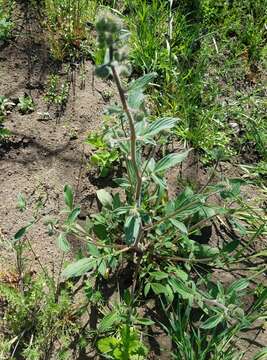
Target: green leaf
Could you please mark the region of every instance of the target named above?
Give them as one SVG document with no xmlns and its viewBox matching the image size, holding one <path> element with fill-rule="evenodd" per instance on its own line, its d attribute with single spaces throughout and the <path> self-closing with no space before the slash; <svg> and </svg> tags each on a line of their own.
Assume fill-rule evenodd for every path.
<svg viewBox="0 0 267 360">
<path fill-rule="evenodd" d="M 158 281 L 159 281 L 163 279 L 168 278 L 169 275 L 167 273 L 159 271 L 153 271 L 155 272 L 151 272 L 150 275 L 152 278 Z"/>
<path fill-rule="evenodd" d="M 27 232 L 29 229 L 33 224 L 34 223 L 31 223 L 27 225 L 28 226 L 23 227 L 17 231 L 15 235 L 14 236 L 13 241 L 16 242 L 20 240 Z"/>
<path fill-rule="evenodd" d="M 144 95 L 143 93 L 147 85 L 153 80 L 156 75 L 155 73 L 149 73 L 151 74 L 147 74 L 140 78 L 134 81 L 128 86 L 127 99 L 128 105 L 133 109 L 140 109 L 143 104 L 144 100 Z"/>
<path fill-rule="evenodd" d="M 95 267 L 96 263 L 96 260 L 91 258 L 84 258 L 68 265 L 64 270 L 62 274 L 66 279 L 73 277 L 75 277 L 80 276 L 84 274 Z"/>
<path fill-rule="evenodd" d="M 67 185 L 65 185 L 64 190 L 64 199 L 65 203 L 71 211 L 73 208 L 73 190 L 71 186 Z"/>
<path fill-rule="evenodd" d="M 102 339 L 101 339 L 97 342 L 97 346 L 99 350 L 102 354 L 106 354 L 112 351 L 118 346 L 119 346 L 120 341 L 114 337 L 106 337 Z"/>
<path fill-rule="evenodd" d="M 70 245 L 64 233 L 60 233 L 59 237 L 58 235 L 57 243 L 60 250 L 64 252 L 68 252 L 70 249 Z"/>
<path fill-rule="evenodd" d="M 170 304 L 173 302 L 174 298 L 174 293 L 171 287 L 169 287 L 171 286 L 167 284 L 165 288 L 166 288 L 165 293 L 165 295 L 167 299 Z"/>
<path fill-rule="evenodd" d="M 153 72 L 154 73 L 149 73 L 131 82 L 128 87 L 128 92 L 131 91 L 144 90 L 149 83 L 157 76 L 157 73 Z"/>
<path fill-rule="evenodd" d="M 100 254 L 97 247 L 93 244 L 92 243 L 88 243 L 87 245 L 88 249 L 88 251 L 90 254 L 91 255 L 95 257 L 99 257 L 100 255 Z"/>
<path fill-rule="evenodd" d="M 117 311 L 113 311 L 104 317 L 100 322 L 98 326 L 98 331 L 101 333 L 105 332 L 111 329 L 115 323 L 119 322 L 120 321 L 120 317 Z"/>
<path fill-rule="evenodd" d="M 130 183 L 129 183 L 128 179 L 124 178 L 117 178 L 113 180 L 115 181 L 114 182 L 117 184 L 122 188 L 127 188 L 131 187 Z"/>
<path fill-rule="evenodd" d="M 267 250 L 262 250 L 264 251 L 261 251 L 257 253 L 250 256 L 250 258 L 261 257 L 267 257 Z"/>
<path fill-rule="evenodd" d="M 175 219 L 169 218 L 171 219 L 169 219 L 172 224 L 182 232 L 180 233 L 187 234 L 188 232 L 186 226 L 181 222 Z"/>
<path fill-rule="evenodd" d="M 17 199 L 17 204 L 20 211 L 24 211 L 26 208 L 26 200 L 23 194 L 19 193 Z"/>
<path fill-rule="evenodd" d="M 112 208 L 113 200 L 112 196 L 105 190 L 103 189 L 96 191 L 97 195 L 97 196 L 101 204 L 105 207 L 110 209 Z"/>
<path fill-rule="evenodd" d="M 150 326 L 155 324 L 155 322 L 149 319 L 145 318 L 137 318 L 135 322 L 135 323 L 146 326 Z"/>
<path fill-rule="evenodd" d="M 104 224 L 96 224 L 93 226 L 93 230 L 96 236 L 101 240 L 105 240 L 107 238 L 108 234 L 106 228 Z"/>
<path fill-rule="evenodd" d="M 206 320 L 201 326 L 202 329 L 211 329 L 217 326 L 223 319 L 223 315 L 222 314 L 219 314 L 215 315 Z"/>
<path fill-rule="evenodd" d="M 236 281 L 229 286 L 227 292 L 229 294 L 233 292 L 238 292 L 243 290 L 247 288 L 249 284 L 249 280 L 245 279 L 240 279 Z"/>
<path fill-rule="evenodd" d="M 182 153 L 175 153 L 166 155 L 166 156 L 156 163 L 154 171 L 156 173 L 161 173 L 174 166 L 180 163 L 186 159 L 190 150 L 188 150 Z"/>
<path fill-rule="evenodd" d="M 160 132 L 164 130 L 168 130 L 174 127 L 178 121 L 180 119 L 176 118 L 168 117 L 162 117 L 164 118 L 160 118 L 153 122 L 149 124 L 144 133 L 144 136 L 147 137 L 151 137 L 156 135 Z"/>
<path fill-rule="evenodd" d="M 161 294 L 165 294 L 166 290 L 166 287 L 163 285 L 159 283 L 151 283 L 151 287 L 155 294 L 157 295 Z"/>
<path fill-rule="evenodd" d="M 76 222 L 75 221 L 80 213 L 80 207 L 76 207 L 78 208 L 73 209 L 69 215 L 67 221 L 70 223 Z"/>
<path fill-rule="evenodd" d="M 151 286 L 151 284 L 150 283 L 146 283 L 145 287 L 144 288 L 144 292 L 145 298 L 147 296 L 150 290 Z"/>
<path fill-rule="evenodd" d="M 5 128 L 0 128 L 0 139 L 3 138 L 10 136 L 12 134 L 11 131 Z"/>
<path fill-rule="evenodd" d="M 98 270 L 100 274 L 104 277 L 106 276 L 107 269 L 106 262 L 103 260 L 101 260 L 98 266 Z"/>
<path fill-rule="evenodd" d="M 253 358 L 253 360 L 266 360 L 267 358 L 267 347 L 265 347 L 265 348 L 259 351 Z"/>
<path fill-rule="evenodd" d="M 182 297 L 184 299 L 192 299 L 195 294 L 193 290 L 184 284 L 180 279 L 171 278 L 168 280 L 170 285 L 175 293 L 179 293 Z"/>
<path fill-rule="evenodd" d="M 232 241 L 223 247 L 222 252 L 225 252 L 230 253 L 234 251 L 240 244 L 240 240 L 234 240 Z"/>
<path fill-rule="evenodd" d="M 125 231 L 125 240 L 127 244 L 133 244 L 136 240 L 139 234 L 139 233 L 141 226 L 141 218 L 139 215 L 135 216 L 132 216 L 132 215 L 128 217 L 127 216 L 124 227 Z"/>
</svg>

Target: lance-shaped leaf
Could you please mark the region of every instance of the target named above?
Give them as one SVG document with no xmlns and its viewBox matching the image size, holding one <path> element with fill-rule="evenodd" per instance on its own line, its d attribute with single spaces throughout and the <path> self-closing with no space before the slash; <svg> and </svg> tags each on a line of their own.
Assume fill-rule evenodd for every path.
<svg viewBox="0 0 267 360">
<path fill-rule="evenodd" d="M 100 202 L 104 207 L 108 208 L 112 208 L 113 200 L 112 196 L 105 190 L 103 189 L 97 191 L 97 196 Z"/>
<path fill-rule="evenodd" d="M 67 185 L 65 185 L 64 190 L 64 199 L 65 203 L 68 207 L 71 211 L 73 207 L 73 190 L 71 186 Z"/>
<path fill-rule="evenodd" d="M 93 269 L 96 265 L 97 260 L 92 258 L 84 258 L 68 265 L 64 270 L 62 275 L 66 278 L 68 279 L 68 278 L 80 276 Z"/>
<path fill-rule="evenodd" d="M 70 224 L 71 224 L 75 222 L 77 218 L 80 213 L 81 210 L 80 207 L 76 207 L 78 208 L 73 209 L 69 215 L 68 214 L 67 223 Z"/>
<path fill-rule="evenodd" d="M 131 91 L 137 91 L 144 90 L 149 83 L 157 76 L 157 73 L 153 72 L 154 73 L 149 73 L 131 82 L 128 87 L 128 92 Z"/>
<path fill-rule="evenodd" d="M 68 252 L 70 249 L 70 245 L 67 239 L 65 234 L 64 233 L 60 233 L 59 237 L 58 235 L 57 243 L 60 250 L 64 252 Z"/>
<path fill-rule="evenodd" d="M 137 216 L 130 215 L 132 216 L 127 217 L 125 223 L 124 227 L 125 231 L 125 240 L 128 245 L 129 243 L 129 245 L 134 243 L 138 237 L 141 226 L 141 219 L 140 215 L 135 215 Z"/>
<path fill-rule="evenodd" d="M 146 138 L 151 137 L 156 135 L 160 132 L 164 130 L 168 130 L 174 127 L 177 123 L 179 119 L 178 118 L 168 117 L 164 117 L 156 120 L 149 124 L 149 126 L 145 129 L 144 133 L 144 137 Z"/>
<path fill-rule="evenodd" d="M 217 326 L 223 319 L 223 314 L 218 314 L 213 316 L 212 316 L 205 321 L 201 326 L 202 329 L 211 329 Z"/>
<path fill-rule="evenodd" d="M 127 99 L 129 106 L 133 109 L 139 109 L 143 103 L 144 101 L 144 95 L 143 93 L 147 85 L 155 78 L 156 74 L 154 73 L 149 73 L 138 79 L 134 81 L 129 85 L 127 95 L 128 99 Z"/>
<path fill-rule="evenodd" d="M 182 232 L 180 233 L 186 234 L 188 233 L 187 229 L 184 223 L 182 223 L 182 222 L 172 218 L 170 218 L 170 222 L 177 228 Z"/>
<path fill-rule="evenodd" d="M 156 163 L 154 171 L 155 174 L 160 173 L 161 173 L 178 164 L 185 160 L 190 150 L 188 150 L 182 153 L 175 153 L 166 155 L 166 156 Z"/>
</svg>

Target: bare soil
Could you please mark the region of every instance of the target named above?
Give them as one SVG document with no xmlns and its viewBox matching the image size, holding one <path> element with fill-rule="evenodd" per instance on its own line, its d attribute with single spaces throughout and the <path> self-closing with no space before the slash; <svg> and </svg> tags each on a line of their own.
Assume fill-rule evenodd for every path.
<svg viewBox="0 0 267 360">
<path fill-rule="evenodd" d="M 42 29 L 30 18 L 26 24 L 23 10 L 18 16 L 17 22 L 23 27 L 32 31 L 19 34 L 7 45 L 2 47 L 0 55 L 0 94 L 4 95 L 17 104 L 19 97 L 25 94 L 31 95 L 36 106 L 35 111 L 29 114 L 22 115 L 16 106 L 8 117 L 5 126 L 12 131 L 13 136 L 0 146 L 0 234 L 5 241 L 0 243 L 1 251 L 0 266 L 6 266 L 13 263 L 13 258 L 7 248 L 7 240 L 12 238 L 19 229 L 27 224 L 36 209 L 37 203 L 41 201 L 44 205 L 41 211 L 41 218 L 37 226 L 31 230 L 30 235 L 35 253 L 42 263 L 52 267 L 57 266 L 59 255 L 55 241 L 48 235 L 47 228 L 43 223 L 50 218 L 57 218 L 63 207 L 63 192 L 64 184 L 69 184 L 75 189 L 76 201 L 87 206 L 83 211 L 90 211 L 97 187 L 89 179 L 86 173 L 86 166 L 88 151 L 84 141 L 89 131 L 100 127 L 102 114 L 106 103 L 102 94 L 107 89 L 111 92 L 111 85 L 94 78 L 93 65 L 87 61 L 83 67 L 75 67 L 71 73 L 71 84 L 69 100 L 65 110 L 58 115 L 56 109 L 49 108 L 50 117 L 46 121 L 43 113 L 47 113 L 48 107 L 44 97 L 47 87 L 47 76 L 54 73 L 60 74 L 62 79 L 70 78 L 70 73 L 65 70 L 66 66 L 54 63 L 49 57 L 49 50 L 43 40 Z M 27 210 L 23 213 L 17 209 L 17 197 L 19 193 L 23 194 L 27 200 Z"/>
</svg>

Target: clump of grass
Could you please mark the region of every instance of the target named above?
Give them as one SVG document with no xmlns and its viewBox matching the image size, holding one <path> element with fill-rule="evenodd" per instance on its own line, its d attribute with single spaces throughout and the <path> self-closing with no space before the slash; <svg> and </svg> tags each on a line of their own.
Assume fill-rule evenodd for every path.
<svg viewBox="0 0 267 360">
<path fill-rule="evenodd" d="M 53 58 L 61 61 L 65 59 L 81 59 L 82 54 L 87 52 L 86 41 L 88 38 L 88 29 L 87 24 L 92 18 L 96 9 L 96 0 L 45 0 L 45 14 L 47 18 L 46 24 L 48 32 L 48 38 Z"/>
<path fill-rule="evenodd" d="M 155 0 L 151 2 L 136 0 L 124 2 L 126 6 L 118 8 L 124 12 L 126 21 L 132 33 L 130 41 L 131 45 L 131 60 L 136 72 L 145 73 L 152 70 L 157 72 L 160 87 L 155 87 L 151 94 L 154 104 L 154 112 L 177 116 L 182 119 L 176 132 L 177 136 L 190 144 L 194 147 L 204 152 L 204 157 L 207 161 L 213 158 L 213 152 L 218 148 L 223 151 L 225 156 L 229 158 L 240 152 L 240 146 L 232 141 L 236 134 L 230 123 L 240 122 L 239 118 L 244 111 L 244 105 L 251 108 L 247 99 L 241 103 L 236 97 L 236 91 L 241 92 L 243 99 L 247 94 L 247 85 L 252 78 L 251 87 L 254 93 L 261 92 L 261 85 L 259 79 L 264 72 L 266 55 L 265 29 L 264 25 L 267 3 L 263 6 L 261 1 L 252 2 L 248 0 L 244 1 L 236 0 L 232 2 L 223 1 L 219 3 L 209 0 L 205 0 L 199 3 L 192 1 L 183 3 Z M 250 122 L 243 118 L 241 122 L 244 130 L 240 134 L 245 142 L 248 134 L 253 138 L 252 142 L 256 147 L 260 142 L 260 156 L 265 156 L 262 148 L 266 145 L 262 130 L 256 134 L 251 129 Z M 232 117 L 232 105 L 228 106 L 231 98 L 235 101 L 238 117 Z M 263 124 L 261 111 L 254 119 L 257 125 Z M 260 102 L 263 109 L 263 97 Z"/>
</svg>

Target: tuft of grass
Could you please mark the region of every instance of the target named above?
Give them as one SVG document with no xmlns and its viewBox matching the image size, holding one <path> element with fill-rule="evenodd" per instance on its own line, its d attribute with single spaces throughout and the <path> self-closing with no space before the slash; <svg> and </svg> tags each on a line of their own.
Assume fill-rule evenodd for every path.
<svg viewBox="0 0 267 360">
<path fill-rule="evenodd" d="M 52 57 L 57 60 L 62 61 L 66 59 L 79 59 L 83 53 L 87 53 L 88 49 L 86 45 L 86 41 L 88 38 L 88 27 L 87 25 L 94 15 L 96 10 L 96 0 L 45 0 L 44 8 L 47 19 L 46 24 L 48 32 L 48 40 L 49 40 Z"/>
</svg>

